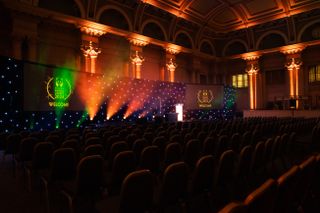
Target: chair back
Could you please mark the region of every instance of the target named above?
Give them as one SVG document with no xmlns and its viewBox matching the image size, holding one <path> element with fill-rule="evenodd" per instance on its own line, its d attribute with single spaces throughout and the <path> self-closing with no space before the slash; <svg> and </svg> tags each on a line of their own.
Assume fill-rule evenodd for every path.
<svg viewBox="0 0 320 213">
<path fill-rule="evenodd" d="M 90 155 L 92 156 L 87 156 L 81 159 L 78 164 L 77 169 L 76 183 L 77 191 L 76 191 L 78 196 L 85 197 L 96 198 L 100 195 L 102 186 L 103 178 L 103 157 L 99 155 Z"/>
<path fill-rule="evenodd" d="M 75 177 L 76 167 L 76 158 L 74 150 L 71 148 L 59 148 L 53 152 L 51 164 L 51 178 L 53 181 L 66 180 L 71 180 Z"/>
<path fill-rule="evenodd" d="M 162 186 L 160 196 L 160 205 L 163 207 L 170 205 L 173 205 L 177 203 L 182 199 L 182 200 L 186 198 L 187 194 L 188 182 L 188 167 L 186 163 L 182 162 L 177 162 L 168 166 L 165 171 L 163 177 Z"/>
<path fill-rule="evenodd" d="M 247 205 L 248 209 L 248 213 L 258 213 L 256 212 L 263 213 L 273 213 L 275 200 L 277 196 L 277 184 L 275 180 L 271 179 L 269 179 L 258 188 L 249 194 L 244 201 L 245 205 Z"/>
<path fill-rule="evenodd" d="M 212 191 L 214 176 L 214 169 L 215 171 L 214 164 L 214 157 L 211 155 L 207 155 L 202 157 L 197 161 L 197 162 L 192 180 L 191 185 L 191 193 L 192 195 L 204 193 Z"/>
<path fill-rule="evenodd" d="M 154 191 L 153 182 L 153 178 L 151 172 L 148 170 L 141 170 L 135 171 L 127 175 L 122 184 L 120 196 L 120 202 L 119 213 L 145 212 L 150 212 L 152 207 L 153 201 L 153 195 Z"/>
<path fill-rule="evenodd" d="M 150 170 L 153 174 L 158 174 L 160 171 L 160 151 L 158 147 L 156 146 L 148 146 L 144 148 L 141 154 L 140 161 L 140 166 L 142 169 L 146 169 Z"/>
</svg>

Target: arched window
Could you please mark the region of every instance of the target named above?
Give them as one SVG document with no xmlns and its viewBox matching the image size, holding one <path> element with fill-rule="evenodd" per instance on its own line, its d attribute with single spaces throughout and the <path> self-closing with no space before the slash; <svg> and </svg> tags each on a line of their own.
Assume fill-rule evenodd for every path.
<svg viewBox="0 0 320 213">
<path fill-rule="evenodd" d="M 118 11 L 114 9 L 108 9 L 104 11 L 100 17 L 99 22 L 106 25 L 114 27 L 120 29 L 127 30 L 128 32 L 129 28 L 129 25 L 126 19 L 121 12 Z"/>
<path fill-rule="evenodd" d="M 189 37 L 184 33 L 179 33 L 176 38 L 175 43 L 179 45 L 187 48 L 192 49 L 192 43 Z"/>
<path fill-rule="evenodd" d="M 320 38 L 320 22 L 318 23 L 316 23 L 306 28 L 303 32 L 302 37 L 301 35 L 301 40 L 302 42 L 315 40 L 319 40 Z"/>
<path fill-rule="evenodd" d="M 247 50 L 244 44 L 239 41 L 236 41 L 228 45 L 227 49 L 226 47 L 225 56 L 227 56 L 241 54 L 247 52 Z"/>
<path fill-rule="evenodd" d="M 211 45 L 206 41 L 205 41 L 201 44 L 200 48 L 200 52 L 205 53 L 210 55 L 214 55 L 214 52 Z"/>
<path fill-rule="evenodd" d="M 266 49 L 273 48 L 277 47 L 284 46 L 286 45 L 285 40 L 280 34 L 272 33 L 267 35 L 260 41 L 258 49 Z"/>
<path fill-rule="evenodd" d="M 160 40 L 165 41 L 165 36 L 163 30 L 158 26 L 159 25 L 153 22 L 150 22 L 145 25 L 143 29 L 142 34 L 146 36 Z"/>
</svg>

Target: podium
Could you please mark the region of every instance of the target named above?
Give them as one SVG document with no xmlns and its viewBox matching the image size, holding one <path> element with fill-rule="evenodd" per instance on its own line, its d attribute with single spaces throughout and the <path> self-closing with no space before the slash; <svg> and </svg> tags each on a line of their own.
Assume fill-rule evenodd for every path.
<svg viewBox="0 0 320 213">
<path fill-rule="evenodd" d="M 178 113 L 171 112 L 167 114 L 167 121 L 171 123 L 177 122 Z"/>
</svg>

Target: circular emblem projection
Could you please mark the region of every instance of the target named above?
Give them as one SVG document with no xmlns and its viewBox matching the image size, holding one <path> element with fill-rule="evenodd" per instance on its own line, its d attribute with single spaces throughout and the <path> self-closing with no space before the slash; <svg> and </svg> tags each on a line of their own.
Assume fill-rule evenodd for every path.
<svg viewBox="0 0 320 213">
<path fill-rule="evenodd" d="M 202 90 L 198 90 L 197 96 L 198 102 L 199 107 L 205 108 L 209 108 L 212 107 L 213 95 L 212 91 L 210 90 L 204 89 Z"/>
<path fill-rule="evenodd" d="M 72 92 L 72 88 L 70 83 L 68 79 L 59 77 L 51 77 L 47 83 L 46 84 L 46 88 L 49 99 L 49 106 L 54 107 L 67 107 L 69 106 L 68 99 L 70 96 Z"/>
</svg>

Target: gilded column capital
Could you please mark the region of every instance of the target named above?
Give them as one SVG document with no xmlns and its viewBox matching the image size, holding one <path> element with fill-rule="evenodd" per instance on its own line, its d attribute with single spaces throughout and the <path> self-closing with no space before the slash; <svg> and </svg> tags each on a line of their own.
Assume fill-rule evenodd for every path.
<svg viewBox="0 0 320 213">
<path fill-rule="evenodd" d="M 285 66 L 289 71 L 296 69 L 300 69 L 301 65 L 302 65 L 302 61 L 298 58 L 293 58 L 289 59 Z"/>
<path fill-rule="evenodd" d="M 149 42 L 139 39 L 135 38 L 128 38 L 129 41 L 132 45 L 136 46 L 143 47 L 149 44 Z"/>
<path fill-rule="evenodd" d="M 107 33 L 105 32 L 107 31 L 105 31 L 98 29 L 90 27 L 84 26 L 79 26 L 81 32 L 82 32 L 88 35 L 93 36 L 99 37 Z"/>
<path fill-rule="evenodd" d="M 98 55 L 99 54 L 101 53 L 101 49 L 97 47 L 93 47 L 95 46 L 93 44 L 91 40 L 89 43 L 89 45 L 82 45 L 81 48 L 82 51 L 84 56 L 87 57 L 96 58 Z"/>
<path fill-rule="evenodd" d="M 248 65 L 246 69 L 246 73 L 249 75 L 254 75 L 258 74 L 259 70 L 259 69 L 258 65 L 256 65 L 252 63 L 253 64 Z"/>
<path fill-rule="evenodd" d="M 166 52 L 172 55 L 176 55 L 180 53 L 180 50 L 170 47 L 166 47 L 165 50 Z"/>
<path fill-rule="evenodd" d="M 299 54 L 305 49 L 306 45 L 299 44 L 296 44 L 292 45 L 288 45 L 281 48 L 280 52 L 286 55 L 294 55 Z"/>
<path fill-rule="evenodd" d="M 258 60 L 260 57 L 260 55 L 244 54 L 242 58 L 244 60 L 248 62 L 258 61 Z"/>
<path fill-rule="evenodd" d="M 143 56 L 139 55 L 139 52 L 137 51 L 135 51 L 135 54 L 130 57 L 132 64 L 134 64 L 138 66 L 141 66 L 143 61 L 144 61 L 144 60 Z"/>
<path fill-rule="evenodd" d="M 170 59 L 166 65 L 167 69 L 170 71 L 174 72 L 178 65 L 176 64 L 172 58 L 170 58 Z"/>
</svg>

